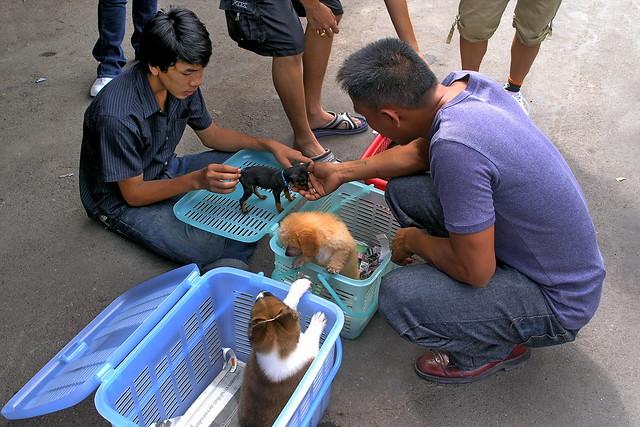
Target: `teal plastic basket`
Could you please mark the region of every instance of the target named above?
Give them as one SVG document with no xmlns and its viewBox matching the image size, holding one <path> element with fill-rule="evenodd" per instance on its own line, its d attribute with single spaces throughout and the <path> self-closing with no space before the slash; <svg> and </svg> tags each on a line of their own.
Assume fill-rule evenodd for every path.
<svg viewBox="0 0 640 427">
<path fill-rule="evenodd" d="M 181 221 L 198 228 L 230 239 L 249 243 L 259 241 L 277 223 L 293 209 L 303 198 L 292 191 L 293 201 L 289 202 L 284 196 L 281 197 L 283 212 L 279 213 L 276 209 L 274 200 L 270 191 L 262 190 L 268 198 L 261 200 L 253 194 L 248 200 L 246 204 L 249 210 L 249 214 L 243 214 L 240 210 L 239 201 L 243 194 L 242 186 L 238 185 L 233 193 L 227 194 L 219 194 L 204 190 L 198 190 L 187 193 L 174 206 L 174 214 Z M 242 168 L 254 166 L 267 166 L 282 169 L 271 153 L 248 150 L 240 150 L 224 163 Z"/>
<path fill-rule="evenodd" d="M 324 268 L 313 263 L 308 263 L 295 270 L 291 265 L 296 258 L 285 256 L 285 250 L 279 240 L 276 228 L 270 241 L 270 246 L 275 256 L 272 278 L 287 283 L 291 283 L 301 276 L 307 276 L 313 283 L 312 292 L 334 302 L 343 310 L 345 319 L 341 336 L 348 339 L 358 338 L 378 308 L 378 295 L 381 279 L 385 273 L 396 267 L 390 260 L 390 255 L 383 260 L 378 267 L 367 279 L 355 280 L 339 274 L 329 274 Z M 329 196 L 313 202 L 306 202 L 300 206 L 299 211 L 317 211 L 332 212 L 343 220 L 356 240 L 363 242 L 371 246 L 378 244 L 378 235 L 383 234 L 391 241 L 400 226 L 387 205 L 382 191 L 358 182 L 351 182 L 343 185 Z"/>
</svg>

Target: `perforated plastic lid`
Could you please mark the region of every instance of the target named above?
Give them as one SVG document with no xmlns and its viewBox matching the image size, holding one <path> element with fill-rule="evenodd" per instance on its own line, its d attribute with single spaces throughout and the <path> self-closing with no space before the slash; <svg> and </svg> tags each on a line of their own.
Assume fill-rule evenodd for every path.
<svg viewBox="0 0 640 427">
<path fill-rule="evenodd" d="M 45 414 L 70 407 L 80 402 L 93 392 L 107 375 L 122 361 L 188 290 L 193 282 L 200 275 L 197 266 L 192 264 L 171 271 L 142 283 L 126 292 L 115 300 L 92 321 L 32 378 L 2 409 L 2 415 L 9 419 L 26 418 Z"/>
<path fill-rule="evenodd" d="M 250 243 L 258 241 L 295 207 L 304 198 L 294 192 L 291 193 L 293 200 L 289 201 L 283 194 L 281 198 L 282 212 L 278 212 L 275 205 L 274 198 L 270 190 L 260 190 L 266 198 L 262 200 L 253 195 L 245 202 L 248 209 L 248 214 L 241 213 L 239 201 L 243 194 L 242 185 L 237 185 L 235 191 L 229 194 L 223 194 L 213 193 L 206 190 L 198 190 L 187 193 L 174 205 L 174 214 L 181 221 L 205 231 L 238 241 Z M 268 166 L 278 169 L 282 168 L 271 153 L 249 150 L 241 150 L 228 159 L 225 163 L 242 169 L 253 166 Z"/>
</svg>

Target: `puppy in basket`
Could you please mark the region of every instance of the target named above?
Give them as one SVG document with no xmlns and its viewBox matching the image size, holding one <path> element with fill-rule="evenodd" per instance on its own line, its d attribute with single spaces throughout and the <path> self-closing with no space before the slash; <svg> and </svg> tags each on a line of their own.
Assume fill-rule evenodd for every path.
<svg viewBox="0 0 640 427">
<path fill-rule="evenodd" d="M 272 425 L 287 402 L 313 360 L 318 354 L 321 335 L 326 325 L 326 318 L 323 312 L 315 313 L 306 331 L 301 333 L 297 306 L 301 297 L 310 288 L 311 282 L 307 279 L 299 279 L 292 284 L 286 298 L 282 301 L 266 291 L 261 292 L 257 297 L 252 311 L 248 334 L 252 350 L 246 366 L 241 391 L 239 405 L 239 424 L 244 427 L 259 427 Z"/>
<path fill-rule="evenodd" d="M 279 227 L 279 237 L 287 256 L 293 256 L 297 257 L 292 267 L 297 268 L 306 263 L 312 261 L 324 267 L 330 274 L 339 273 L 354 279 L 360 279 L 356 242 L 344 222 L 335 215 L 327 212 L 310 212 L 294 212 L 282 220 Z"/>
</svg>

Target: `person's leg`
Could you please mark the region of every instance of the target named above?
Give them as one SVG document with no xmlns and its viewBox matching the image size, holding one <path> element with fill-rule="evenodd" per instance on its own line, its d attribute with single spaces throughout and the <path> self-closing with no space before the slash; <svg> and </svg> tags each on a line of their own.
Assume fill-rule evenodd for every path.
<svg viewBox="0 0 640 427">
<path fill-rule="evenodd" d="M 304 84 L 305 99 L 308 121 L 311 129 L 322 128 L 336 118 L 324 109 L 322 103 L 322 87 L 327 67 L 333 44 L 334 34 L 330 32 L 325 33 L 325 37 L 321 37 L 313 31 L 307 26 L 305 33 L 305 51 L 303 56 Z M 362 120 L 357 117 L 353 117 L 356 127 L 360 127 Z M 343 121 L 338 127 L 340 129 L 348 129 L 348 123 Z M 339 24 L 343 15 L 339 14 L 335 17 Z"/>
<path fill-rule="evenodd" d="M 498 266 L 496 273 L 486 288 L 476 289 L 456 281 L 433 267 L 425 264 L 416 264 L 394 270 L 383 279 L 380 291 L 380 310 L 394 329 L 402 336 L 425 347 L 449 351 L 460 369 L 473 369 L 492 361 L 503 360 L 517 344 L 523 343 L 533 346 L 554 344 L 573 340 L 575 334 L 562 328 L 549 308 L 539 286 L 513 268 L 502 265 Z M 386 193 L 387 202 L 402 227 L 418 227 L 435 236 L 444 237 L 448 235 L 444 225 L 444 218 L 431 176 L 427 174 L 392 179 L 388 182 Z"/>
<path fill-rule="evenodd" d="M 99 0 L 98 5 L 98 27 L 99 37 L 92 51 L 94 57 L 99 63 L 97 70 L 97 77 L 114 77 L 120 74 L 122 68 L 127 63 L 121 45 L 125 34 L 126 12 L 126 0 Z"/>
<path fill-rule="evenodd" d="M 436 192 L 431 174 L 421 174 L 392 179 L 388 181 L 385 193 L 386 202 L 400 225 L 404 227 L 417 227 L 425 230 L 428 234 L 439 237 L 448 237 L 448 232 L 445 227 L 443 210 Z"/>
<path fill-rule="evenodd" d="M 159 255 L 178 263 L 196 263 L 202 269 L 213 268 L 215 262 L 225 258 L 232 258 L 246 263 L 248 259 L 255 249 L 257 244 L 250 244 L 234 241 L 196 228 L 178 220 L 173 213 L 173 206 L 180 198 L 179 196 L 162 202 L 142 207 L 128 207 L 118 219 L 113 220 L 113 230 L 151 250 Z M 211 163 L 222 163 L 232 155 L 232 153 L 210 151 L 202 153 L 174 158 L 168 165 L 165 177 L 175 177 L 202 168 Z"/>
<path fill-rule="evenodd" d="M 297 55 L 280 57 L 273 57 L 272 68 L 272 75 L 274 86 L 278 94 L 290 124 L 294 133 L 294 146 L 307 156 L 311 157 L 320 155 L 324 153 L 325 149 L 320 145 L 312 131 L 308 120 L 305 102 L 305 89 L 303 81 L 303 75 L 302 54 Z"/>
<path fill-rule="evenodd" d="M 317 128 L 324 125 L 333 119 L 331 115 L 323 109 L 321 97 L 323 83 L 332 47 L 334 36 L 333 32 L 328 32 L 322 37 L 310 30 L 308 24 L 305 33 L 305 52 L 303 56 L 304 81 L 305 99 L 306 103 L 308 120 L 311 128 Z M 339 24 L 341 19 L 341 15 L 337 15 L 336 20 Z"/>
<path fill-rule="evenodd" d="M 408 7 L 406 0 L 385 0 L 385 4 L 390 17 L 399 39 L 403 40 L 411 46 L 416 52 L 420 54 L 420 49 L 415 34 L 411 20 Z"/>
<path fill-rule="evenodd" d="M 177 219 L 173 212 L 173 206 L 180 198 L 173 198 L 162 202 L 142 207 L 127 207 L 119 217 L 112 221 L 112 230 L 137 243 L 165 258 L 181 264 L 196 263 L 201 269 L 222 258 L 234 258 L 246 263 L 257 245 L 238 242 L 196 228 Z"/>
<path fill-rule="evenodd" d="M 481 63 L 488 47 L 488 41 L 498 27 L 502 15 L 508 3 L 508 0 L 461 0 L 459 4 L 458 15 L 456 19 L 457 28 L 460 34 L 460 52 L 462 69 L 466 70 L 479 71 Z"/>
<path fill-rule="evenodd" d="M 447 351 L 456 367 L 463 370 L 474 370 L 488 363 L 505 360 L 517 345 L 540 346 L 566 343 L 575 340 L 575 332 L 564 329 L 548 306 L 539 286 L 521 273 L 511 267 L 502 265 L 497 268 L 494 276 L 485 288 L 475 288 L 457 281 L 428 264 L 417 264 L 396 269 L 385 276 L 381 283 L 379 298 L 379 310 L 393 329 L 404 338 L 426 348 Z"/>
<path fill-rule="evenodd" d="M 539 51 L 542 41 L 551 34 L 553 21 L 562 0 L 541 1 L 518 2 L 514 12 L 513 26 L 516 30 L 511 47 L 511 60 L 508 80 L 512 91 L 517 91 L 522 85 L 532 66 Z"/>
<path fill-rule="evenodd" d="M 143 30 L 146 23 L 154 17 L 157 11 L 157 0 L 133 0 L 132 9 L 132 17 L 134 28 L 131 40 L 131 44 L 134 49 L 136 60 L 139 56 L 139 49 Z"/>
</svg>

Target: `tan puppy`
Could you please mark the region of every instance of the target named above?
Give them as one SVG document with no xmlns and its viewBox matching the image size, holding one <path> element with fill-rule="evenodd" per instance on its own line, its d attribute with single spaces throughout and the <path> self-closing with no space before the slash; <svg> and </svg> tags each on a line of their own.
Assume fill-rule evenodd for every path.
<svg viewBox="0 0 640 427">
<path fill-rule="evenodd" d="M 319 351 L 320 337 L 326 325 L 326 316 L 321 312 L 315 313 L 305 333 L 301 333 L 297 308 L 298 303 L 303 294 L 309 289 L 311 282 L 307 279 L 299 279 L 291 285 L 289 292 L 284 302 L 264 291 L 259 294 L 253 307 L 249 329 L 249 338 L 252 348 L 245 370 L 239 404 L 239 424 L 244 427 L 271 426 L 278 416 Z"/>
<path fill-rule="evenodd" d="M 339 273 L 354 279 L 360 279 L 356 243 L 344 222 L 334 215 L 326 212 L 297 212 L 289 215 L 281 221 L 279 228 L 279 235 L 281 243 L 285 247 L 286 255 L 297 257 L 292 267 L 297 268 L 305 263 L 313 261 L 319 265 L 324 266 L 330 274 Z"/>
</svg>

